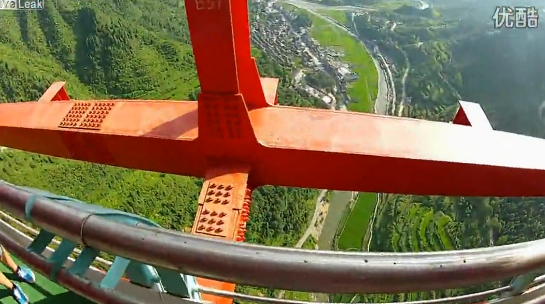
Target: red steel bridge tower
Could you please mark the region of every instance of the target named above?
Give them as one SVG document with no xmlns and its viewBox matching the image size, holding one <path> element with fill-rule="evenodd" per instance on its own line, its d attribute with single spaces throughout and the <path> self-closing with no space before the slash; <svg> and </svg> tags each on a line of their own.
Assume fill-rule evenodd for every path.
<svg viewBox="0 0 545 304">
<path fill-rule="evenodd" d="M 270 185 L 356 191 L 461 196 L 545 196 L 545 142 L 540 139 L 494 131 L 479 105 L 463 102 L 452 124 L 378 115 L 279 106 L 277 98 L 278 79 L 260 77 L 255 60 L 251 55 L 247 0 L 185 0 L 187 15 L 201 91 L 197 101 L 146 100 L 72 100 L 61 82 L 54 83 L 38 101 L 0 104 L 0 145 L 53 156 L 108 165 L 205 178 L 192 233 L 203 236 L 243 242 L 249 216 L 252 189 L 264 185 Z M 234 291 L 235 284 L 199 279 L 201 285 L 229 291 Z M 228 304 L 233 300 L 207 295 L 203 299 L 220 304 Z"/>
</svg>

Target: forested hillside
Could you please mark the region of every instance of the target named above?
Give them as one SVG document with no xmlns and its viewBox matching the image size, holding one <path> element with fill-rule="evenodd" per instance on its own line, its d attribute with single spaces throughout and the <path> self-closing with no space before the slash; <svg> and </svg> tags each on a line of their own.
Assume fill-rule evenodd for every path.
<svg viewBox="0 0 545 304">
<path fill-rule="evenodd" d="M 396 68 L 394 74 L 399 97 L 392 114 L 442 121 L 452 120 L 458 99 L 481 103 L 495 129 L 541 137 L 545 135 L 542 104 L 545 99 L 544 71 L 545 57 L 542 50 L 545 45 L 544 29 L 494 30 L 489 21 L 489 16 L 480 15 L 484 10 L 469 12 L 466 6 L 463 20 L 452 23 L 444 19 L 419 18 L 402 16 L 392 11 L 379 12 L 378 23 L 369 22 L 365 16 L 356 18 L 356 24 L 361 35 L 367 39 L 376 39 L 381 50 L 395 62 Z M 545 237 L 543 218 L 545 214 L 545 200 L 541 198 L 450 197 L 399 195 L 384 194 L 373 228 L 373 236 L 370 249 L 374 251 L 432 251 L 483 247 L 516 243 Z M 417 300 L 464 294 L 500 284 L 491 284 L 454 290 L 388 295 L 360 295 L 355 301 L 384 302 Z M 394 31 L 384 28 L 385 20 L 404 21 Z M 407 95 L 413 99 L 409 104 L 400 102 L 404 83 Z M 459 12 L 441 11 L 442 15 L 453 19 L 460 18 Z M 352 299 L 353 295 L 343 297 L 343 302 Z M 406 82 L 402 81 L 407 72 Z"/>
<path fill-rule="evenodd" d="M 52 82 L 65 79 L 70 96 L 79 99 L 91 98 L 194 99 L 199 89 L 191 50 L 183 1 L 153 0 L 92 0 L 85 3 L 68 0 L 59 0 L 38 12 L 2 12 L 0 39 L 0 102 L 17 102 L 37 99 Z M 375 28 L 362 16 L 355 19 L 360 34 L 367 39 L 376 39 L 386 55 L 397 63 L 396 86 L 401 87 L 405 68 L 411 67 L 406 83 L 406 94 L 413 98 L 411 105 L 397 105 L 401 115 L 444 121 L 451 119 L 458 99 L 481 102 L 495 128 L 535 136 L 543 136 L 544 125 L 540 119 L 539 107 L 545 98 L 543 44 L 545 39 L 542 30 L 532 33 L 515 31 L 492 34 L 483 32 L 482 27 L 464 23 L 452 28 L 439 27 L 422 18 L 409 18 L 393 32 Z M 501 245 L 545 237 L 545 228 L 541 220 L 545 215 L 545 201 L 541 198 L 463 198 L 384 195 L 374 227 L 371 251 L 429 251 Z M 8 149 L 0 151 L 0 178 L 16 184 L 38 188 L 148 217 L 167 228 L 182 230 L 191 227 L 202 179 L 116 168 L 37 155 Z M 264 187 L 254 191 L 247 241 L 280 246 L 293 245 L 308 223 L 312 201 L 317 193 L 313 190 L 276 187 Z M 355 301 L 385 302 L 422 299 L 465 293 L 482 287 L 459 290 L 394 295 L 362 296 Z M 318 106 L 317 101 L 282 85 L 279 94 L 281 104 L 312 107 Z M 282 84 L 289 83 L 289 72 L 274 64 L 265 54 L 255 51 L 262 75 L 281 77 Z M 404 18 L 389 11 L 380 18 Z M 261 289 L 259 293 L 272 295 L 272 291 Z M 368 2 L 346 0 L 341 3 Z"/>
<path fill-rule="evenodd" d="M 76 99 L 110 97 L 117 98 L 172 99 L 184 100 L 195 96 L 199 86 L 193 59 L 183 1 L 150 0 L 138 1 L 119 0 L 113 1 L 98 0 L 86 1 L 57 0 L 54 5 L 47 5 L 43 11 L 31 12 L 2 12 L 1 20 L 3 29 L 0 34 L 0 101 L 15 102 L 37 99 L 53 81 L 66 80 L 69 94 Z M 0 178 L 19 185 L 40 188 L 86 201 L 146 216 L 167 228 L 179 230 L 191 228 L 202 179 L 117 168 L 53 158 L 3 148 L 0 152 Z M 314 190 L 273 187 L 263 187 L 254 191 L 248 237 L 249 242 L 285 246 L 294 244 L 308 223 L 312 201 L 317 194 Z M 281 103 L 298 106 L 316 106 L 316 100 L 301 96 L 290 88 L 282 86 L 279 92 Z M 283 83 L 288 83 L 289 71 L 284 71 L 256 50 L 262 75 L 280 77 Z"/>
<path fill-rule="evenodd" d="M 481 103 L 494 126 L 499 129 L 522 134 L 541 137 L 545 136 L 545 124 L 541 118 L 540 107 L 545 100 L 545 54 L 542 50 L 545 46 L 545 28 L 528 29 L 522 32 L 512 31 L 501 31 L 484 34 L 467 39 L 453 48 L 453 55 L 458 63 L 464 79 L 464 84 L 461 94 L 474 101 Z M 467 49 L 473 50 L 469 53 Z"/>
</svg>

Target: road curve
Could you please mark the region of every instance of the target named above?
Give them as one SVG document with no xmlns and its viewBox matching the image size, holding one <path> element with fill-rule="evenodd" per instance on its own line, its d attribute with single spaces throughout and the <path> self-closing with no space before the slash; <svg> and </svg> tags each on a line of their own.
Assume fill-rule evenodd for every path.
<svg viewBox="0 0 545 304">
<path fill-rule="evenodd" d="M 375 101 L 374 112 L 381 115 L 387 115 L 389 105 L 389 101 L 387 96 L 388 92 L 388 85 L 387 85 L 385 72 L 381 67 L 379 61 L 373 56 L 368 47 L 358 36 L 357 33 L 354 33 L 348 29 L 345 25 L 341 24 L 335 20 L 328 16 L 326 16 L 315 10 L 317 9 L 332 10 L 333 6 L 322 5 L 299 0 L 283 0 L 283 2 L 290 4 L 299 8 L 307 10 L 310 13 L 320 18 L 334 26 L 344 31 L 357 40 L 363 45 L 367 52 L 372 57 L 378 76 L 378 86 L 377 97 Z M 363 8 L 345 6 L 347 7 L 354 8 L 351 10 L 361 9 Z M 352 22 L 354 22 L 353 17 L 352 18 Z"/>
</svg>

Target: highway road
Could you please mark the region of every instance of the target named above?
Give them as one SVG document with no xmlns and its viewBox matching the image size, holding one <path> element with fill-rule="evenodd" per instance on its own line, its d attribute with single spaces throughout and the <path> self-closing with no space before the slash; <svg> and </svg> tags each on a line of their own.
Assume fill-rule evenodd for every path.
<svg viewBox="0 0 545 304">
<path fill-rule="evenodd" d="M 370 11 L 375 9 L 350 6 L 328 6 L 304 1 L 298 0 L 281 0 L 284 2 L 305 10 L 318 17 L 326 21 L 332 25 L 340 29 L 356 39 L 363 45 L 369 54 L 373 54 L 365 43 L 358 37 L 357 33 L 354 33 L 344 25 L 330 17 L 322 14 L 318 10 L 341 10 L 340 8 L 344 8 L 343 10 L 350 10 L 354 11 L 359 10 L 366 10 Z M 388 71 L 383 70 L 380 65 L 378 59 L 372 56 L 378 76 L 378 87 L 377 96 L 375 103 L 374 110 L 376 114 L 386 115 L 390 104 L 395 98 L 388 99 L 388 87 L 386 74 Z"/>
</svg>

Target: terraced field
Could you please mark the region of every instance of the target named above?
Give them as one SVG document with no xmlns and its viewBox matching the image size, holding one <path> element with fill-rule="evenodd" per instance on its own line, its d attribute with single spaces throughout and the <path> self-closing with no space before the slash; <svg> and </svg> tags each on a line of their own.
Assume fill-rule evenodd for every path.
<svg viewBox="0 0 545 304">
<path fill-rule="evenodd" d="M 377 212 L 378 214 L 373 227 L 373 235 L 370 251 L 393 252 L 417 252 L 438 251 L 460 249 L 453 236 L 457 235 L 458 224 L 449 214 L 455 214 L 454 201 L 440 197 L 427 197 L 396 195 L 383 195 L 384 200 L 379 206 Z M 418 292 L 393 295 L 360 295 L 348 294 L 332 296 L 332 301 L 344 303 L 365 302 L 377 302 L 381 296 L 386 297 L 379 302 L 411 301 L 455 294 L 456 289 L 436 292 Z M 338 247 L 345 246 L 351 242 L 355 242 L 357 237 L 361 243 L 361 233 L 348 229 L 350 217 L 339 240 Z M 363 203 L 360 208 L 356 204 L 349 216 L 357 214 L 356 210 L 360 209 L 360 216 L 363 216 Z"/>
<path fill-rule="evenodd" d="M 454 243 L 447 230 L 447 225 L 453 221 L 451 217 L 445 214 L 441 211 L 434 212 L 432 208 L 422 206 L 418 203 L 410 202 L 400 208 L 401 213 L 396 220 L 389 236 L 390 246 L 394 251 L 403 252 L 419 252 L 448 250 L 455 249 Z"/>
</svg>

